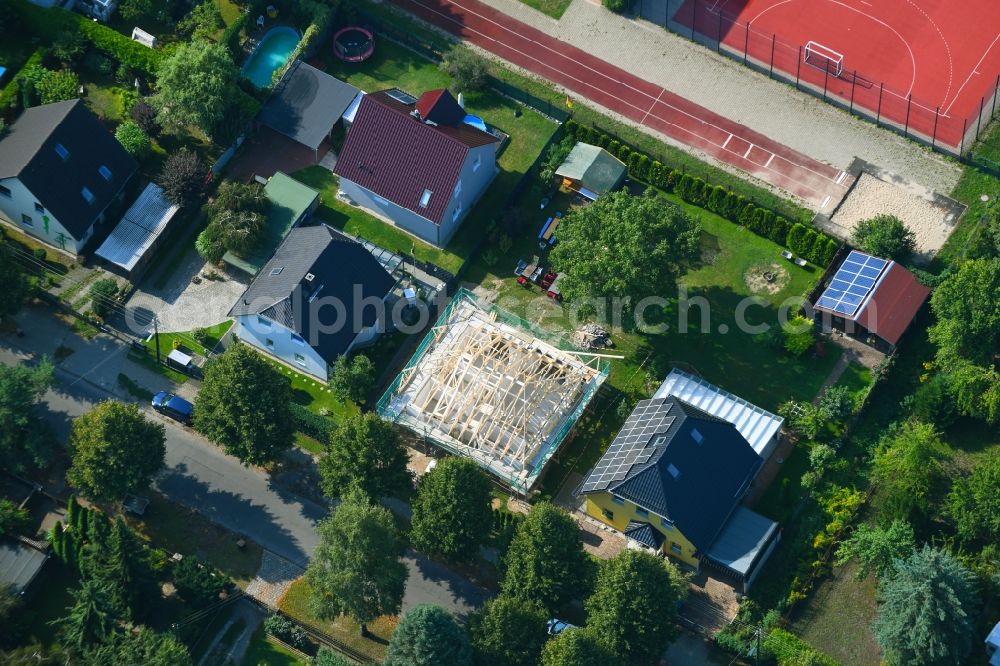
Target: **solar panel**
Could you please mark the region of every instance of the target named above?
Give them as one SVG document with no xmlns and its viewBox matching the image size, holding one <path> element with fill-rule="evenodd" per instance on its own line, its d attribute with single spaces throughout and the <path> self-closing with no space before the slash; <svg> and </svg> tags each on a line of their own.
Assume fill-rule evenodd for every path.
<svg viewBox="0 0 1000 666">
<path fill-rule="evenodd" d="M 417 98 L 397 88 L 389 91 L 386 94 L 393 99 L 405 105 L 411 105 L 416 103 Z"/>
<path fill-rule="evenodd" d="M 637 466 L 645 465 L 656 452 L 656 446 L 648 446 L 651 440 L 664 433 L 669 429 L 676 417 L 670 413 L 671 404 L 660 400 L 647 400 L 639 403 L 630 415 L 605 454 L 595 467 L 583 486 L 583 491 L 604 490 L 610 486 L 626 479 L 631 471 Z"/>
<path fill-rule="evenodd" d="M 855 250 L 851 252 L 841 265 L 827 288 L 816 302 L 816 307 L 826 309 L 853 318 L 870 295 L 884 271 L 889 264 L 887 260 L 871 256 Z"/>
</svg>

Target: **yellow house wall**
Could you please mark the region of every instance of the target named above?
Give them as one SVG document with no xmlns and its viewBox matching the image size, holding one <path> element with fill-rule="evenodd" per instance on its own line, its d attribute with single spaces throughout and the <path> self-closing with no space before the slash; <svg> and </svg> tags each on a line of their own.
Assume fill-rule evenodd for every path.
<svg viewBox="0 0 1000 666">
<path fill-rule="evenodd" d="M 622 505 L 614 502 L 611 493 L 603 492 L 588 495 L 586 499 L 585 510 L 588 515 L 623 532 L 631 519 L 648 523 L 664 535 L 665 539 L 663 550 L 669 556 L 695 568 L 699 567 L 699 561 L 696 555 L 697 550 L 676 526 L 672 529 L 663 528 L 661 521 L 662 517 L 652 512 L 647 516 L 639 516 L 636 512 L 636 505 L 626 499 Z M 604 514 L 604 510 L 612 511 L 613 520 L 609 520 Z M 672 543 L 680 546 L 681 550 L 680 554 L 671 548 Z"/>
</svg>

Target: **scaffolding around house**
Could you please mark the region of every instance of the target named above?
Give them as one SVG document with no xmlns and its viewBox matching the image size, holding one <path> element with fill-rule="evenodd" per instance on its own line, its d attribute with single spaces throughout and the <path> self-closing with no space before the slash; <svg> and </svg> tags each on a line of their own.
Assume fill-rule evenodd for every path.
<svg viewBox="0 0 1000 666">
<path fill-rule="evenodd" d="M 459 291 L 417 348 L 412 358 L 380 399 L 376 410 L 382 417 L 398 423 L 453 454 L 470 457 L 518 493 L 526 495 L 608 375 L 607 363 L 598 355 L 576 350 L 561 338 L 535 328 L 523 320 L 495 306 L 481 304 L 473 294 L 464 289 Z"/>
</svg>

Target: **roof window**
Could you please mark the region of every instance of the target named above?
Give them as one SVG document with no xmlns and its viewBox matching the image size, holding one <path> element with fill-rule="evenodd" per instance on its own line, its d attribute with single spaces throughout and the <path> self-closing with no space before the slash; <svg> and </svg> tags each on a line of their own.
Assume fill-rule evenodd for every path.
<svg viewBox="0 0 1000 666">
<path fill-rule="evenodd" d="M 54 147 L 55 152 L 65 161 L 69 159 L 70 153 L 67 148 L 60 143 L 56 143 Z"/>
<path fill-rule="evenodd" d="M 271 276 L 275 276 L 279 275 L 283 271 L 283 267 L 279 266 L 271 269 L 270 274 Z"/>
<path fill-rule="evenodd" d="M 98 169 L 99 173 L 106 181 L 110 182 L 112 179 L 112 172 L 105 165 L 101 165 Z"/>
<path fill-rule="evenodd" d="M 672 463 L 668 465 L 667 470 L 675 480 L 679 478 L 680 472 Z"/>
<path fill-rule="evenodd" d="M 703 437 L 699 430 L 695 428 L 696 429 L 692 429 L 691 434 L 692 439 L 698 444 L 701 444 L 703 440 Z"/>
<path fill-rule="evenodd" d="M 419 203 L 420 207 L 425 208 L 429 205 L 429 202 L 432 195 L 432 191 L 428 189 L 425 189 L 420 199 Z"/>
<path fill-rule="evenodd" d="M 81 195 L 89 204 L 93 204 L 95 200 L 93 193 L 85 186 L 81 189 Z"/>
</svg>

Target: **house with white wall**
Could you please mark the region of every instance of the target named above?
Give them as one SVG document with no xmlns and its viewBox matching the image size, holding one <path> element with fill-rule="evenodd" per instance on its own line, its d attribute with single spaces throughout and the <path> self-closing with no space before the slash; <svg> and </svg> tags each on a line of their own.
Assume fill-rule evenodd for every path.
<svg viewBox="0 0 1000 666">
<path fill-rule="evenodd" d="M 497 174 L 496 158 L 499 139 L 477 118 L 468 115 L 446 89 L 431 90 L 416 98 L 396 89 L 365 95 L 360 102 L 334 170 L 340 179 L 339 196 L 372 212 L 379 217 L 437 247 L 445 247 Z"/>
<path fill-rule="evenodd" d="M 329 379 L 329 368 L 338 357 L 374 342 L 382 331 L 388 318 L 387 300 L 397 281 L 365 246 L 324 224 L 293 229 L 231 310 L 228 316 L 235 317 L 234 335 L 242 341 L 303 372 L 325 381 Z"/>
<path fill-rule="evenodd" d="M 95 227 L 104 221 L 108 208 L 123 195 L 125 186 L 137 170 L 137 163 L 79 98 L 27 109 L 13 124 L 0 142 L 0 220 L 50 245 L 74 254 L 80 254 L 94 234 Z"/>
</svg>

